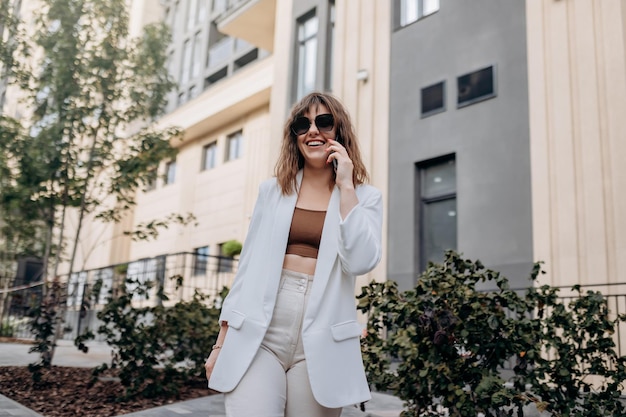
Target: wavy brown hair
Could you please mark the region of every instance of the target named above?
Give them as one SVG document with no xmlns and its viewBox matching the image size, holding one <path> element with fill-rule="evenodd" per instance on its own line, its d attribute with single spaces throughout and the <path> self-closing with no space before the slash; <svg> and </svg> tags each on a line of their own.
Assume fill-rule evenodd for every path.
<svg viewBox="0 0 626 417">
<path fill-rule="evenodd" d="M 304 159 L 297 146 L 297 137 L 291 130 L 291 124 L 299 117 L 319 105 L 327 106 L 335 121 L 336 137 L 341 141 L 353 163 L 353 184 L 358 185 L 369 182 L 369 177 L 362 160 L 357 138 L 350 117 L 343 104 L 335 97 L 327 93 L 314 92 L 307 95 L 294 105 L 284 126 L 281 150 L 275 169 L 275 175 L 284 195 L 292 194 L 297 188 L 296 174 L 304 165 Z M 334 173 L 332 185 L 334 185 L 335 175 Z"/>
</svg>

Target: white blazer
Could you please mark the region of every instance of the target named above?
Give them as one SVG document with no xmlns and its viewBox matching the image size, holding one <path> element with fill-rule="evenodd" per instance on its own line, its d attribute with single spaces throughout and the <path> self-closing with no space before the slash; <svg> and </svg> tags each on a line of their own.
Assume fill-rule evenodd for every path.
<svg viewBox="0 0 626 417">
<path fill-rule="evenodd" d="M 355 293 L 355 276 L 367 273 L 377 265 L 381 258 L 382 204 L 381 193 L 372 186 L 362 185 L 355 188 L 359 202 L 342 221 L 339 208 L 340 192 L 335 185 L 327 209 L 314 277 L 307 307 L 303 318 L 302 337 L 308 372 L 314 397 L 323 406 L 337 408 L 366 401 L 371 398 L 363 366 L 360 349 L 361 326 L 356 320 Z M 275 178 L 262 182 L 240 259 L 238 271 L 231 289 L 222 306 L 220 321 L 227 321 L 229 329 L 209 381 L 209 387 L 220 392 L 233 391 L 245 373 L 258 350 L 271 320 L 278 289 L 292 217 L 298 194 L 284 196 Z M 301 171 L 297 178 L 299 187 L 302 179 Z"/>
</svg>

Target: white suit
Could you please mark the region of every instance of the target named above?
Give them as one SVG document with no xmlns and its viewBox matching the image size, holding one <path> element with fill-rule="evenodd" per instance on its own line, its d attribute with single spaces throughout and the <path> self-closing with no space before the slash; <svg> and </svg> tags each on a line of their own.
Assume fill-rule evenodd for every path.
<svg viewBox="0 0 626 417">
<path fill-rule="evenodd" d="M 339 210 L 340 190 L 335 186 L 330 199 L 324 224 L 312 287 L 302 326 L 302 338 L 311 387 L 316 401 L 330 409 L 366 401 L 371 398 L 363 367 L 360 351 L 361 326 L 356 320 L 355 295 L 355 276 L 370 272 L 378 263 L 381 256 L 382 200 L 380 192 L 372 186 L 362 185 L 355 188 L 359 202 L 342 221 Z M 235 388 L 245 373 L 260 346 L 270 322 L 275 303 L 293 213 L 298 194 L 284 196 L 274 178 L 262 183 L 241 257 L 236 278 L 229 294 L 223 303 L 220 321 L 227 321 L 229 329 L 209 381 L 209 387 L 222 392 L 230 392 Z M 298 177 L 298 187 L 303 176 L 301 171 Z"/>
</svg>

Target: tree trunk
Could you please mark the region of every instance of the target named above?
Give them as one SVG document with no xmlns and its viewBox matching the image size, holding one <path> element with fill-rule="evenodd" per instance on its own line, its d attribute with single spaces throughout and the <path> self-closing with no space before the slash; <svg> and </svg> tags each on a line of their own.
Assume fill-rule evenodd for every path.
<svg viewBox="0 0 626 417">
<path fill-rule="evenodd" d="M 94 130 L 92 142 L 86 168 L 86 174 L 83 192 L 81 194 L 81 198 L 79 212 L 79 218 L 74 237 L 72 251 L 69 263 L 68 280 L 71 279 L 74 269 L 74 265 L 84 218 L 86 211 L 86 198 L 89 188 L 89 183 L 91 179 L 94 156 L 94 152 L 98 142 L 97 138 L 101 123 L 98 123 L 98 125 Z M 65 321 L 65 316 L 67 312 L 67 303 L 64 303 L 59 306 L 57 324 L 54 334 L 52 348 L 52 355 L 51 360 L 54 355 L 54 350 L 58 339 L 62 337 L 63 324 Z M 77 336 L 80 329 L 77 329 Z M 64 207 L 64 214 L 65 212 L 65 205 Z"/>
</svg>

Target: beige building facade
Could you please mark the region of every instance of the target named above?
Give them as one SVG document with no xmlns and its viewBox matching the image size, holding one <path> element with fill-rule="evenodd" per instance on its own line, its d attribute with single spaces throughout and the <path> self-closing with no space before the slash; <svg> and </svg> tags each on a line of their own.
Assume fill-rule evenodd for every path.
<svg viewBox="0 0 626 417">
<path fill-rule="evenodd" d="M 176 291 L 165 278 L 174 275 L 185 276 L 185 287 L 178 297 L 192 296 L 194 287 L 216 291 L 231 282 L 233 275 L 231 265 L 218 257 L 223 254 L 223 244 L 230 241 L 244 242 L 260 182 L 272 176 L 280 147 L 285 120 L 291 106 L 303 95 L 314 90 L 332 92 L 345 103 L 353 119 L 372 184 L 386 194 L 390 9 L 386 3 L 377 1 L 289 0 L 128 0 L 129 32 L 132 37 L 140 36 L 144 25 L 164 20 L 171 28 L 171 44 L 166 46 L 169 72 L 179 86 L 170 95 L 166 113 L 157 123 L 159 127 L 179 126 L 185 133 L 171 144 L 178 150 L 175 160 L 161 161 L 156 181 L 136 194 L 136 204 L 119 224 L 102 223 L 89 214 L 83 219 L 72 276 L 68 277 L 72 244 L 66 244 L 66 252 L 56 274 L 69 283 L 68 308 L 78 309 L 86 288 L 101 278 L 105 285 L 99 302 L 104 304 L 106 291 L 120 274 L 126 273 L 139 279 L 161 279 L 172 293 Z M 134 242 L 126 233 L 148 223 L 165 219 L 173 214 L 193 215 L 196 219 L 188 225 L 171 224 L 159 230 L 158 238 Z M 16 118 L 28 117 L 29 110 L 19 104 L 20 90 L 2 87 L 3 113 Z M 38 0 L 23 0 L 14 4 L 27 26 L 40 6 Z M 79 215 L 70 209 L 65 216 L 65 240 L 73 242 Z M 363 284 L 372 279 L 384 280 L 386 267 L 384 258 L 375 271 L 359 279 Z M 76 321 L 71 311 L 68 321 Z"/>
<path fill-rule="evenodd" d="M 551 285 L 626 283 L 626 158 L 626 2 L 619 0 L 585 1 L 531 1 L 526 2 L 527 24 L 530 136 L 532 183 L 533 252 L 535 259 L 545 261 L 546 279 Z"/>
<path fill-rule="evenodd" d="M 229 2 L 208 1 L 201 7 L 198 1 L 161 2 L 154 0 L 135 0 L 130 9 L 146 20 L 131 15 L 132 28 L 155 19 L 154 10 L 161 10 L 161 17 L 187 22 L 194 7 L 205 11 L 215 20 L 204 24 L 212 25 L 222 33 L 261 51 L 256 59 L 208 86 L 204 90 L 173 109 L 157 123 L 162 127 L 179 126 L 185 131 L 183 140 L 172 144 L 179 150 L 175 161 L 164 161 L 160 177 L 153 189 L 138 194 L 131 227 L 173 213 L 192 213 L 196 218 L 196 225 L 174 226 L 162 231 L 156 240 L 141 242 L 118 241 L 111 249 L 109 258 L 87 263 L 89 269 L 163 255 L 202 250 L 211 255 L 220 255 L 221 244 L 232 239 L 244 242 L 259 183 L 272 175 L 281 142 L 285 119 L 296 97 L 293 86 L 297 81 L 299 51 L 297 35 L 302 16 L 316 16 L 320 32 L 325 26 L 320 22 L 332 13 L 334 32 L 332 37 L 313 34 L 324 39 L 325 46 L 317 45 L 317 53 L 329 57 L 317 68 L 317 77 L 311 89 L 330 90 L 346 104 L 355 123 L 372 184 L 385 192 L 387 155 L 388 61 L 390 9 L 384 2 L 373 1 L 295 2 L 288 0 Z M 364 280 L 385 279 L 385 261 Z M 207 56 L 193 57 L 204 63 L 211 59 L 211 45 Z M 175 45 L 178 31 L 175 23 L 172 28 Z M 174 74 L 185 69 L 173 64 Z M 179 17 L 171 17 L 175 6 Z M 177 51 L 171 49 L 170 56 L 177 56 Z"/>
<path fill-rule="evenodd" d="M 220 255 L 222 244 L 230 240 L 244 241 L 259 182 L 271 176 L 280 146 L 283 124 L 291 106 L 304 91 L 329 89 L 347 105 L 356 127 L 373 184 L 384 192 L 386 213 L 397 213 L 397 228 L 386 218 L 383 232 L 385 253 L 381 265 L 361 282 L 400 278 L 408 282 L 417 275 L 412 256 L 419 250 L 413 224 L 417 215 L 402 201 L 389 202 L 389 187 L 396 187 L 399 195 L 414 187 L 416 164 L 456 152 L 459 173 L 464 169 L 471 174 L 459 177 L 459 204 L 468 209 L 455 212 L 462 251 L 523 276 L 531 260 L 541 260 L 547 273 L 543 279 L 553 285 L 626 283 L 626 3 L 622 0 L 511 1 L 507 6 L 526 14 L 524 19 L 503 20 L 511 16 L 508 12 L 495 19 L 508 28 L 523 22 L 519 33 L 525 33 L 525 56 L 513 55 L 494 67 L 500 78 L 496 100 L 447 112 L 452 122 L 437 124 L 436 116 L 414 118 L 403 87 L 395 97 L 390 91 L 393 69 L 409 61 L 391 61 L 393 36 L 410 45 L 414 41 L 405 34 L 414 29 L 416 40 L 443 28 L 446 16 L 452 16 L 454 2 L 428 1 L 430 10 L 403 21 L 399 11 L 409 0 L 128 0 L 131 34 L 137 35 L 146 23 L 164 20 L 172 26 L 172 43 L 168 48 L 170 71 L 180 87 L 171 94 L 167 114 L 158 121 L 159 126 L 180 126 L 185 132 L 182 139 L 172 144 L 179 150 L 175 161 L 162 161 L 160 175 L 152 189 L 140 192 L 133 212 L 120 225 L 102 225 L 91 220 L 82 233 L 76 269 L 92 270 L 139 260 L 180 253 Z M 532 230 L 517 247 L 508 230 L 480 226 L 498 217 L 467 196 L 493 186 L 491 179 L 479 177 L 487 163 L 476 156 L 485 154 L 469 148 L 466 131 L 459 135 L 459 147 L 446 146 L 447 137 L 459 133 L 443 128 L 459 126 L 467 118 L 468 125 L 504 105 L 508 87 L 523 79 L 528 114 L 518 113 L 519 126 L 527 124 L 528 167 L 519 170 L 528 176 L 528 206 L 501 206 L 502 225 L 512 222 L 504 216 L 512 210 L 522 213 L 518 230 Z M 458 54 L 469 53 L 449 64 L 441 56 L 451 45 L 425 42 L 420 46 L 431 48 L 418 58 L 400 48 L 399 58 L 416 58 L 418 71 L 406 78 L 414 83 L 422 75 L 425 85 L 491 64 L 499 59 L 489 48 L 480 48 L 480 55 L 459 44 Z M 172 213 L 193 213 L 196 223 L 162 229 L 157 239 L 134 243 L 123 232 Z M 4 114 L 23 118 L 27 109 L 19 109 L 17 92 L 3 91 Z M 389 148 L 409 157 L 402 184 L 388 175 L 398 163 Z M 404 123 L 407 130 L 407 150 L 390 144 L 395 127 Z M 423 140 L 417 156 L 416 126 L 424 128 L 432 143 Z M 21 13 L 30 14 L 35 8 L 36 0 L 21 2 Z M 502 48 L 508 52 L 523 45 L 515 39 Z M 507 249 L 511 259 L 503 261 L 497 250 Z M 472 151 L 475 165 L 460 152 Z M 467 221 L 470 209 L 480 221 Z M 500 155 L 509 155 L 510 148 L 502 146 Z M 482 40 L 498 37 L 496 29 Z M 477 175 L 476 186 L 472 189 L 471 176 Z M 436 128 L 451 135 L 435 135 Z M 482 25 L 478 20 L 466 32 Z"/>
</svg>

